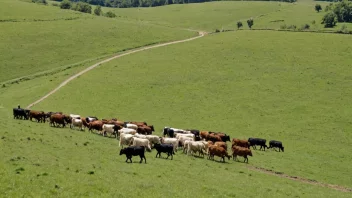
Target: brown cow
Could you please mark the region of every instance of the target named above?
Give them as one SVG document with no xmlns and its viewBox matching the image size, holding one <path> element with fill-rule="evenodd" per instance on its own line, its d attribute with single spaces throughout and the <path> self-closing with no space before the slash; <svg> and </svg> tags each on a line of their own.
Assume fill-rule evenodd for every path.
<svg viewBox="0 0 352 198">
<path fill-rule="evenodd" d="M 155 132 L 154 127 L 153 125 L 149 126 L 139 126 L 137 130 L 137 133 L 147 135 L 151 135 L 153 131 L 154 133 L 154 130 Z"/>
<path fill-rule="evenodd" d="M 137 125 L 138 127 L 143 126 L 147 126 L 147 123 L 145 122 L 137 122 L 133 121 L 131 122 L 127 122 L 129 123 Z"/>
<path fill-rule="evenodd" d="M 40 111 L 30 110 L 29 114 L 29 118 L 32 122 L 32 118 L 34 118 L 38 121 L 36 122 L 44 122 L 45 124 L 45 113 L 42 111 Z"/>
<path fill-rule="evenodd" d="M 214 143 L 215 146 L 222 147 L 226 150 L 227 150 L 227 146 L 226 142 L 218 141 Z"/>
<path fill-rule="evenodd" d="M 208 142 L 209 140 L 213 142 L 222 141 L 221 137 L 217 135 L 211 134 L 209 134 L 206 139 Z"/>
<path fill-rule="evenodd" d="M 250 149 L 237 146 L 233 146 L 232 149 L 233 160 L 235 160 L 236 159 L 237 161 L 237 156 L 243 156 L 244 158 L 244 162 L 246 162 L 246 160 L 248 164 L 248 159 L 247 156 L 250 155 L 248 156 L 253 156 L 251 151 Z"/>
<path fill-rule="evenodd" d="M 84 129 L 89 127 L 88 122 L 87 122 L 85 117 L 81 117 L 81 120 L 84 127 Z"/>
<path fill-rule="evenodd" d="M 203 139 L 207 139 L 208 133 L 209 135 L 208 131 L 200 131 L 200 138 Z"/>
<path fill-rule="evenodd" d="M 230 156 L 231 157 L 223 147 L 219 147 L 215 145 L 209 147 L 208 159 L 210 159 L 214 160 L 214 156 L 217 155 L 215 156 L 221 157 L 222 161 L 225 162 L 225 157 L 227 157 L 229 161 L 230 160 Z"/>
<path fill-rule="evenodd" d="M 242 140 L 234 138 L 233 138 L 232 142 L 232 146 L 238 146 L 246 148 L 249 148 L 250 146 L 249 142 L 247 141 L 249 140 Z"/>
<path fill-rule="evenodd" d="M 102 123 L 104 122 L 100 120 L 96 120 L 94 121 L 93 121 L 88 124 L 88 128 L 91 133 L 94 129 L 100 132 L 104 129 L 102 128 L 104 123 Z"/>
<path fill-rule="evenodd" d="M 61 125 L 64 127 L 65 127 L 65 124 L 69 122 L 70 118 L 69 120 L 69 116 L 64 115 L 60 114 L 52 114 L 50 117 L 50 126 L 55 126 L 55 124 L 58 124 L 58 126 Z"/>
</svg>

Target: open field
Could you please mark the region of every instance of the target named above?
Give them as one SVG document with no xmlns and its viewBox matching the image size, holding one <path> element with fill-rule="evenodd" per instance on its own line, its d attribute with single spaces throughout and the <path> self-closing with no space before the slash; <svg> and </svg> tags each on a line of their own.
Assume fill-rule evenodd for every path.
<svg viewBox="0 0 352 198">
<path fill-rule="evenodd" d="M 350 35 L 247 30 L 214 34 L 192 41 L 131 54 L 101 65 L 69 83 L 63 88 L 32 108 L 36 110 L 55 111 L 108 118 L 116 117 L 126 121 L 145 121 L 155 126 L 157 136 L 164 126 L 226 132 L 232 137 L 244 139 L 252 137 L 281 140 L 285 147 L 285 152 L 265 151 L 254 151 L 247 164 L 226 159 L 226 163 L 188 156 L 178 152 L 173 160 L 155 159 L 155 150 L 147 154 L 147 164 L 138 164 L 139 157 L 133 157 L 134 164 L 125 164 L 125 156 L 118 156 L 120 149 L 116 139 L 74 130 L 49 127 L 48 123 L 39 123 L 13 119 L 12 108 L 19 104 L 23 107 L 39 99 L 69 77 L 111 55 L 124 50 L 154 43 L 188 38 L 197 34 L 183 29 L 213 31 L 217 28 L 234 29 L 237 21 L 242 20 L 246 29 L 245 19 L 254 16 L 254 28 L 278 29 L 282 24 L 299 26 L 315 20 L 316 24 L 310 27 L 315 30 L 321 30 L 320 20 L 323 14 L 314 12 L 314 4 L 319 3 L 323 5 L 327 3 L 302 0 L 295 4 L 272 2 L 216 2 L 196 4 L 174 5 L 154 8 L 104 9 L 113 11 L 120 17 L 111 19 L 15 0 L 2 0 L 0 9 L 0 34 L 0 83 L 14 78 L 67 68 L 63 71 L 32 78 L 26 81 L 0 87 L 0 151 L 0 193 L 6 197 L 53 197 L 80 197 L 84 196 L 101 197 L 208 197 L 264 197 L 351 197 L 352 180 L 348 173 L 352 172 L 349 147 L 352 143 L 351 129 L 352 64 Z"/>
<path fill-rule="evenodd" d="M 349 99 L 352 95 L 350 74 L 351 58 L 348 53 L 352 46 L 346 43 L 342 45 L 348 35 L 294 33 L 267 31 L 241 31 L 234 33 L 224 33 L 213 35 L 188 43 L 148 51 L 133 55 L 111 62 L 84 75 L 33 108 L 36 109 L 79 113 L 83 115 L 98 115 L 105 118 L 116 117 L 125 120 L 142 120 L 155 124 L 159 132 L 163 126 L 172 126 L 182 128 L 196 128 L 227 132 L 233 137 L 244 138 L 251 136 L 282 140 L 286 148 L 286 153 L 264 152 L 256 152 L 254 158 L 249 161 L 253 165 L 324 182 L 351 187 L 351 178 L 344 173 L 351 171 L 349 153 L 347 147 L 352 141 L 350 133 L 351 125 L 349 118 L 352 111 Z M 125 74 L 117 78 L 112 77 L 116 72 Z M 95 79 L 107 79 L 103 81 Z"/>
<path fill-rule="evenodd" d="M 5 0 L 0 9 L 12 11 L 7 15 L 0 12 L 0 20 L 16 19 L 22 22 L 0 22 L 0 29 L 4 30 L 0 35 L 0 60 L 2 60 L 0 78 L 0 82 L 69 65 L 86 60 L 112 54 L 127 49 L 170 40 L 175 40 L 190 37 L 197 33 L 182 30 L 174 29 L 125 20 L 111 19 L 104 17 L 96 17 L 92 15 L 82 14 L 72 11 L 67 11 L 51 6 L 46 6 L 18 1 L 13 1 L 14 5 Z M 33 17 L 28 17 L 29 21 L 22 21 L 23 18 L 27 18 L 28 12 L 26 10 L 33 7 L 33 12 L 40 8 L 42 14 L 34 14 Z M 34 21 L 34 19 L 49 20 L 49 21 Z M 72 20 L 64 20 L 72 17 Z"/>
</svg>

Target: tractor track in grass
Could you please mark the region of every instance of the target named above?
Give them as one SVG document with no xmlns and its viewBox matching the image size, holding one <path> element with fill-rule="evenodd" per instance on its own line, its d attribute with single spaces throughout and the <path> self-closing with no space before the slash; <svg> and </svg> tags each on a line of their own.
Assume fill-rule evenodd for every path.
<svg viewBox="0 0 352 198">
<path fill-rule="evenodd" d="M 107 59 L 101 61 L 95 64 L 90 66 L 76 74 L 70 77 L 64 81 L 58 86 L 47 94 L 42 97 L 36 101 L 30 104 L 26 107 L 28 109 L 44 100 L 51 95 L 55 93 L 61 88 L 66 85 L 73 80 L 91 70 L 102 64 L 106 63 L 112 60 L 128 55 L 138 52 L 169 45 L 187 42 L 190 41 L 200 38 L 207 34 L 207 32 L 202 31 L 198 31 L 199 36 L 198 34 L 197 36 L 186 39 L 168 42 L 139 48 L 131 50 L 121 54 L 116 55 Z"/>
<path fill-rule="evenodd" d="M 309 179 L 304 178 L 296 176 L 292 176 L 282 173 L 284 172 L 279 172 L 272 170 L 259 167 L 251 166 L 246 167 L 250 170 L 251 170 L 264 173 L 270 175 L 276 176 L 296 181 L 303 183 L 314 185 L 326 188 L 328 188 L 344 192 L 352 192 L 352 189 L 350 188 L 345 187 L 337 185 L 322 183 L 315 180 Z"/>
</svg>

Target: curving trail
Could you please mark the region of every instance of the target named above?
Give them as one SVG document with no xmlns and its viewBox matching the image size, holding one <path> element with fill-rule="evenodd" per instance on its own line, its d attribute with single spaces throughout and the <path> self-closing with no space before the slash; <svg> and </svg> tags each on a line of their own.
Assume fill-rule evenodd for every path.
<svg viewBox="0 0 352 198">
<path fill-rule="evenodd" d="M 126 52 L 112 57 L 99 62 L 93 65 L 70 77 L 63 82 L 57 87 L 51 91 L 47 94 L 36 101 L 30 104 L 26 107 L 28 109 L 37 104 L 56 92 L 61 88 L 71 81 L 85 73 L 91 70 L 100 65 L 108 62 L 115 59 L 128 55 L 138 52 L 151 49 L 165 46 L 180 43 L 191 41 L 202 37 L 208 33 L 206 32 L 199 32 L 198 31 L 199 35 L 188 39 L 181 40 L 163 43 L 137 49 Z"/>
</svg>

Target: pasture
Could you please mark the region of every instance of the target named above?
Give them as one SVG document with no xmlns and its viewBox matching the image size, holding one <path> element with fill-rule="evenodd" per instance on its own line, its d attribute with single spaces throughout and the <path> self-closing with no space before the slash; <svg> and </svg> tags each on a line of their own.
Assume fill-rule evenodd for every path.
<svg viewBox="0 0 352 198">
<path fill-rule="evenodd" d="M 1 82 L 24 76 L 57 70 L 26 81 L 0 87 L 0 168 L 0 193 L 6 197 L 39 196 L 80 197 L 84 196 L 101 197 L 164 197 L 168 195 L 174 197 L 258 197 L 259 192 L 263 197 L 351 197 L 351 191 L 343 192 L 318 184 L 310 185 L 316 181 L 352 189 L 352 181 L 348 173 L 352 172 L 349 146 L 352 142 L 351 127 L 352 65 L 350 35 L 245 30 L 214 34 L 189 42 L 149 50 L 122 57 L 102 65 L 76 79 L 31 109 L 97 116 L 101 119 L 114 117 L 127 121 L 144 121 L 155 126 L 155 134 L 160 135 L 164 126 L 226 132 L 233 138 L 245 139 L 252 137 L 281 140 L 286 152 L 252 150 L 253 155 L 247 164 L 226 159 L 226 163 L 199 158 L 177 152 L 173 160 L 157 159 L 155 150 L 146 153 L 147 164 L 138 164 L 139 157 L 133 157 L 133 164 L 125 164 L 125 156 L 119 156 L 118 140 L 76 130 L 49 127 L 49 123 L 40 123 L 13 119 L 12 108 L 20 104 L 23 108 L 43 96 L 67 78 L 106 57 L 125 50 L 154 43 L 187 38 L 197 34 L 184 29 L 213 31 L 217 28 L 234 29 L 237 21 L 242 20 L 246 29 L 245 19 L 254 16 L 255 28 L 277 29 L 283 24 L 298 26 L 316 20 L 317 24 L 310 28 L 321 31 L 320 20 L 323 14 L 313 11 L 314 1 L 300 1 L 295 4 L 272 2 L 215 2 L 196 4 L 174 5 L 154 8 L 102 9 L 114 11 L 119 18 L 111 19 L 20 1 L 2 0 L 0 8 L 0 36 Z M 309 182 L 288 180 L 284 175 L 303 177 Z M 277 172 L 278 177 L 256 170 L 262 168 Z"/>
<path fill-rule="evenodd" d="M 242 21 L 244 27 L 241 29 L 249 29 L 246 22 L 250 17 L 254 17 L 254 24 L 253 29 L 280 29 L 280 25 L 296 25 L 298 29 L 305 24 L 309 24 L 311 30 L 332 30 L 329 28 L 325 28 L 320 22 L 325 13 L 324 11 L 317 13 L 314 9 L 315 4 L 320 3 L 324 9 L 328 2 L 306 1 L 298 1 L 296 4 L 279 2 L 249 1 L 230 1 L 212 2 L 193 4 L 181 4 L 149 8 L 128 8 L 124 9 L 104 8 L 104 11 L 112 11 L 121 18 L 138 21 L 142 21 L 146 23 L 155 24 L 171 27 L 180 27 L 199 30 L 216 31 L 214 29 L 237 30 L 236 21 Z M 333 30 L 340 29 L 342 25 L 340 22 Z M 352 28 L 351 24 L 345 24 L 350 29 Z"/>
<path fill-rule="evenodd" d="M 171 126 L 181 128 L 194 128 L 225 132 L 236 138 L 259 137 L 282 140 L 287 149 L 285 153 L 257 152 L 250 161 L 252 165 L 320 181 L 351 187 L 351 179 L 340 170 L 351 171 L 347 146 L 352 142 L 350 133 L 351 127 L 349 119 L 351 111 L 349 100 L 351 96 L 350 62 L 349 50 L 352 46 L 343 42 L 349 35 L 316 34 L 263 31 L 239 31 L 234 33 L 223 33 L 211 35 L 196 41 L 139 53 L 113 61 L 84 75 L 33 108 L 49 111 L 62 111 L 89 115 L 94 114 L 106 118 L 116 117 L 123 120 L 146 121 L 155 125 L 160 132 L 163 126 Z M 117 71 L 124 74 L 118 78 L 112 78 Z"/>
<path fill-rule="evenodd" d="M 0 82 L 6 81 L 16 78 L 34 74 L 40 72 L 49 71 L 76 63 L 114 54 L 124 50 L 166 41 L 190 37 L 197 34 L 192 32 L 147 24 L 139 22 L 126 20 L 113 19 L 59 9 L 58 7 L 41 5 L 19 1 L 5 0 L 0 9 L 0 29 L 2 30 L 0 36 L 0 60 L 2 60 L 0 78 Z"/>
</svg>

